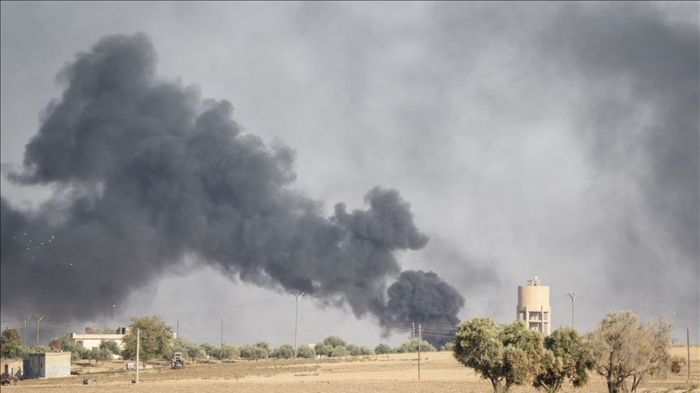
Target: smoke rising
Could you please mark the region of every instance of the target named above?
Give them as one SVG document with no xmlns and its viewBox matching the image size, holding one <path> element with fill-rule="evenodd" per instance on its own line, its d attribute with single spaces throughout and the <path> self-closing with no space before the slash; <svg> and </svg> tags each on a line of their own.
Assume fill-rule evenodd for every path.
<svg viewBox="0 0 700 393">
<path fill-rule="evenodd" d="M 347 304 L 356 316 L 372 315 L 381 321 L 399 321 L 409 319 L 458 323 L 455 316 L 465 301 L 456 291 L 433 273 L 403 271 L 393 253 L 402 250 L 418 250 L 429 240 L 415 225 L 409 205 L 396 190 L 375 187 L 365 195 L 366 209 L 349 211 L 344 204 L 336 204 L 333 216 L 323 217 L 321 203 L 292 190 L 294 151 L 278 141 L 268 146 L 257 136 L 245 133 L 232 118 L 233 108 L 229 102 L 201 98 L 196 88 L 161 80 L 156 75 L 156 53 L 147 35 L 104 37 L 60 72 L 59 81 L 65 85 L 61 99 L 50 102 L 38 132 L 26 146 L 23 170 L 10 175 L 11 180 L 26 185 L 53 185 L 57 190 L 55 198 L 35 211 L 19 210 L 2 198 L 2 312 L 25 316 L 29 309 L 78 320 L 111 314 L 113 304 L 123 302 L 130 292 L 139 290 L 183 262 L 186 255 L 219 269 L 228 276 L 277 290 L 301 290 L 327 304 Z M 391 286 L 387 297 L 387 282 L 400 273 L 399 281 Z"/>
</svg>

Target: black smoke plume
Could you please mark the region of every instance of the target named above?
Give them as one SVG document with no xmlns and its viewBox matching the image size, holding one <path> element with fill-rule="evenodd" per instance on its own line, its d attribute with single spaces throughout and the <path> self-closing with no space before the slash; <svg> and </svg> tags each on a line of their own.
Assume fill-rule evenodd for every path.
<svg viewBox="0 0 700 393">
<path fill-rule="evenodd" d="M 464 299 L 433 273 L 404 272 L 386 295 L 387 281 L 402 272 L 393 251 L 422 249 L 429 239 L 416 228 L 410 208 L 397 191 L 376 187 L 366 194 L 367 209 L 348 212 L 344 204 L 336 205 L 333 217 L 323 217 L 321 204 L 292 190 L 294 152 L 279 142 L 268 147 L 259 137 L 244 132 L 232 118 L 233 108 L 229 102 L 201 99 L 196 88 L 160 80 L 156 74 L 156 53 L 147 35 L 103 37 L 89 52 L 82 53 L 58 75 L 65 86 L 61 99 L 51 102 L 38 132 L 26 146 L 23 170 L 10 175 L 11 180 L 26 185 L 51 185 L 58 189 L 53 199 L 36 211 L 18 210 L 2 198 L 2 307 L 5 314 L 25 315 L 30 311 L 50 312 L 55 317 L 77 320 L 109 315 L 112 304 L 123 301 L 130 292 L 141 289 L 183 261 L 186 255 L 215 267 L 231 277 L 278 290 L 301 290 L 325 303 L 349 305 L 356 316 L 371 315 L 382 321 L 398 321 L 409 318 L 454 324 Z"/>
</svg>

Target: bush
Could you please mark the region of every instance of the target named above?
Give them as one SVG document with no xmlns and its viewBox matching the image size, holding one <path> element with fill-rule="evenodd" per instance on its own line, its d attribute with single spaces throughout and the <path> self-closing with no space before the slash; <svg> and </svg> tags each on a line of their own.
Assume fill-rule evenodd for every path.
<svg viewBox="0 0 700 393">
<path fill-rule="evenodd" d="M 682 370 L 686 364 L 686 359 L 682 357 L 678 356 L 673 356 L 671 359 L 671 363 L 670 368 L 672 373 L 675 374 L 679 374 Z"/>
<path fill-rule="evenodd" d="M 294 358 L 294 349 L 291 345 L 285 344 L 276 349 L 272 352 L 272 356 L 273 358 L 284 359 L 290 359 Z"/>
<path fill-rule="evenodd" d="M 298 348 L 297 358 L 303 358 L 312 359 L 316 357 L 316 353 L 313 348 L 311 348 L 308 346 L 302 346 Z"/>
<path fill-rule="evenodd" d="M 371 349 L 365 346 L 359 346 L 351 344 L 347 346 L 347 349 L 351 356 L 362 356 L 373 355 L 374 353 Z"/>
<path fill-rule="evenodd" d="M 391 353 L 391 349 L 389 345 L 382 343 L 381 343 L 375 347 L 375 348 L 374 352 L 377 354 L 387 354 Z"/>
<path fill-rule="evenodd" d="M 454 343 L 453 342 L 449 342 L 440 347 L 440 351 L 453 351 L 454 347 Z"/>
<path fill-rule="evenodd" d="M 343 357 L 351 355 L 345 346 L 338 346 L 334 348 L 330 356 L 331 357 Z"/>
</svg>

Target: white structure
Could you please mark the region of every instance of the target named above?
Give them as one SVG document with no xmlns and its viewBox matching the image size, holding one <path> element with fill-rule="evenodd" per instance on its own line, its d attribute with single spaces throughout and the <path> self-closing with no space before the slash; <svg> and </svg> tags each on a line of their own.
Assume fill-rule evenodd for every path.
<svg viewBox="0 0 700 393">
<path fill-rule="evenodd" d="M 546 336 L 550 335 L 552 322 L 551 320 L 550 291 L 549 286 L 545 286 L 541 285 L 540 280 L 535 276 L 533 280 L 528 280 L 527 285 L 518 287 L 518 304 L 516 310 L 516 315 L 517 321 L 523 321 L 530 330 L 536 330 Z"/>
<path fill-rule="evenodd" d="M 99 348 L 100 343 L 103 341 L 114 341 L 121 351 L 124 347 L 123 338 L 127 331 L 127 328 L 118 328 L 115 333 L 91 333 L 87 334 L 71 333 L 71 339 L 78 345 L 89 350 L 95 348 Z"/>
</svg>

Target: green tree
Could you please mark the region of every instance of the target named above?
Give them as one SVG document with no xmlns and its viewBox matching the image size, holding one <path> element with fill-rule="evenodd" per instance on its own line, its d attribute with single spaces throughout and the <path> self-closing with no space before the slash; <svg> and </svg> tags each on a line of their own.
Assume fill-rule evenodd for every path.
<svg viewBox="0 0 700 393">
<path fill-rule="evenodd" d="M 2 333 L 0 337 L 0 357 L 4 359 L 17 358 L 21 358 L 24 354 L 24 348 L 22 343 L 21 338 L 17 330 L 13 328 L 6 328 Z"/>
<path fill-rule="evenodd" d="M 121 351 L 120 350 L 118 345 L 115 341 L 109 340 L 102 340 L 99 345 L 99 349 L 105 349 L 109 350 L 111 354 L 119 355 Z"/>
<path fill-rule="evenodd" d="M 319 356 L 323 356 L 330 357 L 332 353 L 333 349 L 333 347 L 329 345 L 327 345 L 322 342 L 319 343 L 314 346 L 315 353 Z"/>
<path fill-rule="evenodd" d="M 253 359 L 257 360 L 262 359 L 267 359 L 271 353 L 268 342 L 259 342 L 253 345 L 245 345 L 240 348 L 240 357 L 246 359 Z"/>
<path fill-rule="evenodd" d="M 453 351 L 454 347 L 454 343 L 452 342 L 448 342 L 441 346 L 439 350 L 442 351 Z"/>
<path fill-rule="evenodd" d="M 294 349 L 291 345 L 285 344 L 279 347 L 272 352 L 272 357 L 280 359 L 289 359 L 294 358 Z"/>
<path fill-rule="evenodd" d="M 239 357 L 239 351 L 237 347 L 226 344 L 224 344 L 221 348 L 219 353 L 220 355 L 219 359 L 223 360 L 226 359 L 230 359 Z"/>
<path fill-rule="evenodd" d="M 334 348 L 340 346 L 347 347 L 347 345 L 346 341 L 339 337 L 334 335 L 332 335 L 324 339 L 323 344 Z"/>
<path fill-rule="evenodd" d="M 389 345 L 382 343 L 380 343 L 380 344 L 376 346 L 374 350 L 376 354 L 387 354 L 391 353 L 391 348 Z"/>
<path fill-rule="evenodd" d="M 352 344 L 349 344 L 347 347 L 348 353 L 349 351 L 350 356 L 364 356 L 373 355 L 374 353 L 371 349 L 365 346 L 360 346 Z"/>
<path fill-rule="evenodd" d="M 312 359 L 316 357 L 316 353 L 314 349 L 309 347 L 309 346 L 304 345 L 299 347 L 298 348 L 298 352 L 297 354 L 298 358 L 303 358 Z"/>
<path fill-rule="evenodd" d="M 98 360 L 99 361 L 104 365 L 104 363 L 108 360 L 112 359 L 112 353 L 109 349 L 105 347 L 106 348 L 92 348 L 89 353 L 89 359 L 91 360 L 95 360 L 97 364 Z"/>
<path fill-rule="evenodd" d="M 421 352 L 432 352 L 436 349 L 428 342 L 424 340 L 419 342 L 419 338 L 413 338 L 409 340 L 402 343 L 401 346 L 396 349 L 396 353 L 409 353 L 418 352 L 419 344 Z"/>
<path fill-rule="evenodd" d="M 571 380 L 574 387 L 582 387 L 587 383 L 588 379 L 587 370 L 591 369 L 593 365 L 586 346 L 582 338 L 576 330 L 567 327 L 563 327 L 556 330 L 549 336 L 544 339 L 545 355 L 542 359 L 542 371 L 535 378 L 533 382 L 533 387 L 545 389 L 548 393 L 553 393 L 559 391 L 566 379 Z"/>
<path fill-rule="evenodd" d="M 351 355 L 345 346 L 337 346 L 335 347 L 334 347 L 330 355 L 330 357 L 343 357 Z"/>
<path fill-rule="evenodd" d="M 595 366 L 594 370 L 606 379 L 609 393 L 628 392 L 635 391 L 645 377 L 652 374 L 663 377 L 672 365 L 672 358 L 669 352 L 673 340 L 670 335 L 673 325 L 660 318 L 656 321 L 642 325 L 635 313 L 627 312 L 608 314 L 601 322 L 594 331 L 588 334 L 587 338 Z"/>
<path fill-rule="evenodd" d="M 124 349 L 121 356 L 127 359 L 135 359 L 136 353 L 137 330 L 140 330 L 140 358 L 145 363 L 149 360 L 156 358 L 168 358 L 172 355 L 173 338 L 173 334 L 172 330 L 160 316 L 151 316 L 145 317 L 132 318 L 132 323 L 129 327 L 129 332 L 123 336 Z"/>
<path fill-rule="evenodd" d="M 541 371 L 541 360 L 544 355 L 543 337 L 540 333 L 528 330 L 520 321 L 505 325 L 498 325 L 490 318 L 475 318 L 461 324 L 455 336 L 453 353 L 456 359 L 465 366 L 474 369 L 481 377 L 490 381 L 495 393 L 508 392 L 511 387 L 529 382 Z"/>
</svg>

